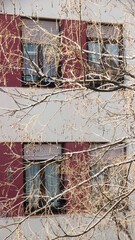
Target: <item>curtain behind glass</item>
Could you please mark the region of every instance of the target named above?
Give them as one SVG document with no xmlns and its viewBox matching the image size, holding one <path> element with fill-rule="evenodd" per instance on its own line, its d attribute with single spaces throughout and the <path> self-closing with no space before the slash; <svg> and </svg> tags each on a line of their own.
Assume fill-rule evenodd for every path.
<svg viewBox="0 0 135 240">
<path fill-rule="evenodd" d="M 23 64 L 24 70 L 24 80 L 27 81 L 34 81 L 38 79 L 38 75 L 36 71 L 36 69 L 35 69 L 38 64 L 38 45 L 34 44 L 33 44 L 27 43 L 29 44 L 24 44 L 23 54 L 24 56 L 23 60 L 24 66 Z M 34 66 L 32 65 L 31 61 L 33 62 Z"/>
<path fill-rule="evenodd" d="M 26 176 L 26 198 L 28 198 L 26 202 L 27 203 L 30 205 L 30 208 L 35 207 L 37 207 L 39 202 L 40 192 L 40 174 L 37 174 L 40 171 L 40 166 L 39 164 L 37 165 L 31 165 L 30 167 L 26 168 L 25 172 Z M 37 175 L 36 177 L 36 173 Z"/>
<path fill-rule="evenodd" d="M 58 172 L 58 164 L 54 163 L 56 164 L 52 164 L 46 167 L 45 172 L 45 180 L 46 194 L 47 200 L 49 200 L 54 197 L 58 194 L 60 193 L 60 187 Z M 59 202 L 58 201 L 54 201 L 52 205 L 54 206 L 58 206 L 59 204 Z"/>
</svg>

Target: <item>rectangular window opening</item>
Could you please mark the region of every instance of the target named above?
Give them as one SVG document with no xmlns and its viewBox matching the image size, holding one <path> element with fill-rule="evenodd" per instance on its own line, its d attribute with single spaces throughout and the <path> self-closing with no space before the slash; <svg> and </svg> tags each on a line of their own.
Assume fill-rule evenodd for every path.
<svg viewBox="0 0 135 240">
<path fill-rule="evenodd" d="M 92 23 L 87 25 L 87 47 L 88 51 L 87 60 L 88 66 L 87 64 L 88 77 L 87 81 L 90 87 L 92 87 L 96 88 L 108 84 L 112 84 L 108 82 L 110 81 L 115 82 L 123 82 L 124 80 L 124 76 L 123 72 L 124 66 L 124 52 L 123 33 L 123 29 L 121 25 L 105 24 L 96 24 Z"/>
<path fill-rule="evenodd" d="M 61 144 L 24 144 L 24 170 L 25 168 L 24 177 L 25 199 L 24 206 L 25 210 L 25 214 L 36 211 L 34 212 L 38 214 L 46 212 L 53 213 L 66 212 L 64 207 L 65 203 L 63 196 L 58 198 L 54 198 L 59 194 L 60 194 L 64 186 L 63 183 L 64 180 L 61 174 L 61 164 L 57 161 L 60 157 L 62 152 L 62 148 Z"/>
<path fill-rule="evenodd" d="M 38 86 L 54 88 L 61 84 L 60 83 L 59 78 L 61 74 L 60 71 L 60 60 L 59 39 L 56 37 L 59 33 L 59 29 L 58 22 L 49 20 L 43 20 L 35 21 L 27 19 L 22 19 L 22 75 L 22 86 Z"/>
<path fill-rule="evenodd" d="M 123 165 L 117 167 L 113 167 L 113 162 L 114 164 L 121 161 L 124 161 L 125 157 L 125 148 L 121 146 L 115 147 L 117 146 L 109 148 L 101 149 L 97 149 L 96 151 L 90 152 L 90 176 L 93 176 L 97 174 L 101 171 L 102 171 L 101 174 L 91 180 L 90 185 L 91 183 L 91 202 L 94 210 L 94 207 L 99 209 L 104 206 L 107 202 L 112 201 L 116 198 L 118 199 L 118 197 L 125 192 L 127 188 L 126 175 L 127 174 L 126 167 Z M 97 148 L 101 146 L 101 143 L 92 143 L 90 147 L 91 148 Z M 127 201 L 123 202 L 122 201 L 121 209 L 126 208 L 127 208 Z M 109 165 L 112 165 L 112 167 L 108 168 L 104 168 Z M 105 169 L 104 171 L 101 170 Z"/>
</svg>

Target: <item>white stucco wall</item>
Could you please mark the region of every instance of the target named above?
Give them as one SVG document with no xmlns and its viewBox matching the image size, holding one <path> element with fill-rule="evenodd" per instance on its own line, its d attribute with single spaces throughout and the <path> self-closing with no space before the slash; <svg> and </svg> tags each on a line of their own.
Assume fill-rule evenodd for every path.
<svg viewBox="0 0 135 240">
<path fill-rule="evenodd" d="M 83 214 L 78 214 L 74 215 L 60 215 L 43 217 L 32 217 L 28 219 L 20 218 L 0 218 L 0 226 L 8 225 L 8 228 L 2 228 L 2 230 L 0 230 L 0 234 L 1 240 L 3 240 L 16 228 L 17 224 L 14 223 L 16 223 L 23 220 L 24 222 L 20 225 L 19 225 L 17 229 L 8 239 L 12 240 L 15 239 L 23 240 L 24 239 L 34 240 L 41 239 L 39 240 L 51 239 L 55 239 L 56 233 L 59 237 L 59 235 L 63 234 L 62 229 L 68 234 L 78 234 L 82 232 L 88 226 L 92 219 L 92 215 L 90 214 L 85 215 Z M 96 240 L 109 240 L 107 239 L 113 240 L 117 240 L 117 231 L 114 222 L 110 221 L 110 216 L 107 216 L 98 226 L 86 234 L 75 239 L 82 239 L 89 240 L 89 239 Z M 129 222 L 129 231 L 133 240 L 135 237 L 135 228 L 134 221 Z M 125 240 L 129 240 L 126 234 L 122 231 L 120 233 L 120 238 Z M 90 225 L 93 225 L 97 220 L 98 222 L 99 218 L 96 218 L 92 224 Z M 66 238 L 69 239 L 73 239 L 75 238 L 70 237 L 72 238 Z M 59 226 L 63 227 L 62 228 L 61 230 Z"/>
<path fill-rule="evenodd" d="M 78 11 L 79 7 L 79 1 L 75 1 L 71 0 L 67 1 L 59 0 L 15 0 L 13 1 L 7 0 L 2 1 L 0 12 L 5 12 L 9 14 L 17 14 L 27 16 L 31 16 L 35 17 L 36 16 L 44 18 L 66 18 L 79 19 Z M 81 2 L 82 19 L 85 20 L 91 21 L 114 22 L 119 22 L 124 23 L 127 16 L 127 11 L 128 2 L 124 5 L 115 0 L 108 3 L 108 1 L 106 0 L 95 0 L 97 1 L 82 0 Z"/>
<path fill-rule="evenodd" d="M 134 121 L 130 104 L 130 100 L 132 93 L 128 92 L 122 93 L 121 91 L 116 93 L 96 93 L 89 90 L 88 91 L 79 89 L 74 90 L 68 89 L 60 89 L 54 90 L 34 88 L 33 89 L 27 88 L 1 88 L 0 95 L 0 116 L 1 114 L 0 123 L 0 142 L 7 141 L 11 141 L 18 142 L 23 141 L 61 142 L 74 141 L 105 142 L 112 141 L 134 134 Z M 22 111 L 18 111 L 20 106 Z M 133 102 L 133 109 L 135 102 Z"/>
<path fill-rule="evenodd" d="M 56 1 L 52 0 L 18 0 L 12 1 L 8 0 L 4 0 L 2 5 L 1 8 L 1 13 L 4 12 L 2 13 L 15 14 L 25 16 L 39 17 L 46 18 L 51 18 L 55 19 L 58 18 L 58 14 L 59 10 L 58 8 L 58 4 L 57 0 Z"/>
</svg>

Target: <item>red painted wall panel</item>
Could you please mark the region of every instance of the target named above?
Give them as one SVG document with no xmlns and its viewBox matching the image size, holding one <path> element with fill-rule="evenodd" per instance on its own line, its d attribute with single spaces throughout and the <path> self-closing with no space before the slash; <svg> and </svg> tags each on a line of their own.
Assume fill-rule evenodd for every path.
<svg viewBox="0 0 135 240">
<path fill-rule="evenodd" d="M 0 162 L 0 216 L 18 216 L 24 214 L 23 205 L 24 196 L 23 187 L 23 170 L 22 147 L 22 143 L 15 143 L 11 144 L 7 143 L 0 143 L 0 157 L 1 155 Z M 89 158 L 89 154 L 85 152 L 84 153 L 80 153 L 69 155 L 69 158 L 65 162 L 64 168 L 65 182 L 65 189 L 69 189 L 89 177 L 89 169 L 90 165 Z M 89 206 L 89 201 L 90 189 L 89 184 L 84 184 L 83 186 L 75 188 L 75 189 L 64 196 L 66 200 L 66 211 L 70 213 L 74 212 L 78 212 L 85 211 Z M 64 143 L 64 152 L 67 153 L 78 152 L 83 150 L 87 150 L 89 147 L 89 143 L 86 142 L 82 143 L 72 142 Z"/>
<path fill-rule="evenodd" d="M 90 163 L 89 154 L 85 152 L 83 153 L 79 153 L 71 155 L 71 157 L 69 154 L 69 159 L 66 160 L 64 168 L 65 168 L 64 173 L 65 171 L 65 189 L 69 189 L 75 186 L 79 183 L 89 178 L 90 174 Z M 79 212 L 83 211 L 90 209 L 89 197 L 91 192 L 90 185 L 91 184 L 87 183 L 75 188 L 71 191 L 65 196 L 67 204 L 66 205 L 67 211 L 70 213 L 75 212 Z M 81 151 L 86 150 L 89 148 L 89 143 L 86 142 L 82 143 L 73 142 L 69 142 L 64 144 L 64 152 L 77 152 Z"/>
<path fill-rule="evenodd" d="M 0 14 L 0 64 L 0 86 L 15 87 L 20 87 L 21 85 L 21 57 L 20 59 L 21 53 L 21 44 L 20 40 L 21 32 L 21 22 L 20 17 L 18 17 L 11 15 L 4 15 Z"/>
<path fill-rule="evenodd" d="M 0 14 L 0 38 L 1 43 L 0 48 L 0 65 L 1 63 L 0 72 L 0 86 L 16 87 L 20 87 L 21 85 L 21 43 L 20 39 L 21 33 L 21 20 L 19 16 L 7 15 Z M 64 54 L 62 64 L 62 70 L 64 77 L 68 78 L 72 78 L 76 83 L 79 79 L 83 74 L 83 65 L 81 59 L 80 51 L 76 45 L 80 46 L 79 27 L 79 21 L 71 20 L 62 20 L 61 27 L 63 38 L 63 46 L 62 50 Z M 83 49 L 87 49 L 86 28 L 86 23 L 82 21 L 81 24 L 81 44 Z M 84 66 L 87 61 L 87 54 L 83 52 Z"/>
<path fill-rule="evenodd" d="M 23 204 L 20 203 L 23 201 L 23 161 L 21 155 L 22 157 L 22 144 L 20 143 L 15 143 L 11 144 L 7 143 L 0 143 L 0 215 L 3 216 L 11 216 L 22 215 L 23 213 Z"/>
<path fill-rule="evenodd" d="M 84 62 L 82 62 L 81 57 L 80 44 L 82 47 L 82 49 L 86 50 L 87 48 L 86 28 L 86 22 L 81 21 L 81 40 L 80 42 L 79 29 L 80 29 L 79 25 L 79 21 L 73 20 L 62 20 L 61 26 L 61 30 L 63 37 L 63 53 L 65 53 L 63 58 L 62 65 L 62 72 L 65 78 L 68 78 L 74 80 L 74 82 L 78 81 L 80 80 L 80 76 L 83 76 L 83 63 L 86 68 L 87 60 L 87 54 L 85 53 L 83 53 L 83 58 Z M 83 78 L 84 77 L 81 77 L 81 81 Z"/>
</svg>

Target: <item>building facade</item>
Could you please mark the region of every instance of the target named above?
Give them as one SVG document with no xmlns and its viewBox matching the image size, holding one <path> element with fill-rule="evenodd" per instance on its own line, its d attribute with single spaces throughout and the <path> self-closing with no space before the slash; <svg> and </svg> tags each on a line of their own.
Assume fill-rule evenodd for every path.
<svg viewBox="0 0 135 240">
<path fill-rule="evenodd" d="M 133 19 L 132 12 L 127 11 L 131 4 L 125 6 L 119 2 L 110 6 L 105 1 L 86 3 L 82 1 L 81 6 L 73 1 L 67 4 L 50 1 L 38 1 L 33 3 L 22 1 L 11 4 L 8 0 L 1 3 L 0 25 L 1 29 L 0 34 L 0 96 L 1 102 L 0 111 L 1 115 L 0 124 L 0 153 L 1 157 L 0 176 L 0 215 L 2 239 L 9 237 L 9 239 L 31 239 L 53 239 L 64 236 L 69 239 L 74 236 L 89 239 L 91 235 L 89 228 L 95 229 L 95 239 L 103 237 L 114 239 L 118 237 L 134 237 L 134 220 L 132 216 L 128 228 L 125 219 L 134 212 L 134 197 L 132 193 L 127 202 L 129 191 L 134 192 L 134 163 L 131 159 L 134 155 L 134 97 L 133 88 L 134 83 L 130 84 L 134 79 L 133 35 L 132 26 Z M 108 199 L 118 206 L 118 214 L 120 211 L 120 217 L 114 214 L 112 218 L 107 213 L 112 206 L 109 202 L 109 208 L 103 207 L 108 203 Z M 98 222 L 104 215 L 108 217 L 100 226 L 100 230 L 90 223 L 94 218 Z M 101 208 L 105 208 L 101 215 L 95 215 Z M 9 225 L 9 229 L 4 228 L 5 224 Z M 118 204 L 114 199 L 118 199 Z M 108 224 L 109 216 L 111 220 Z"/>
</svg>

